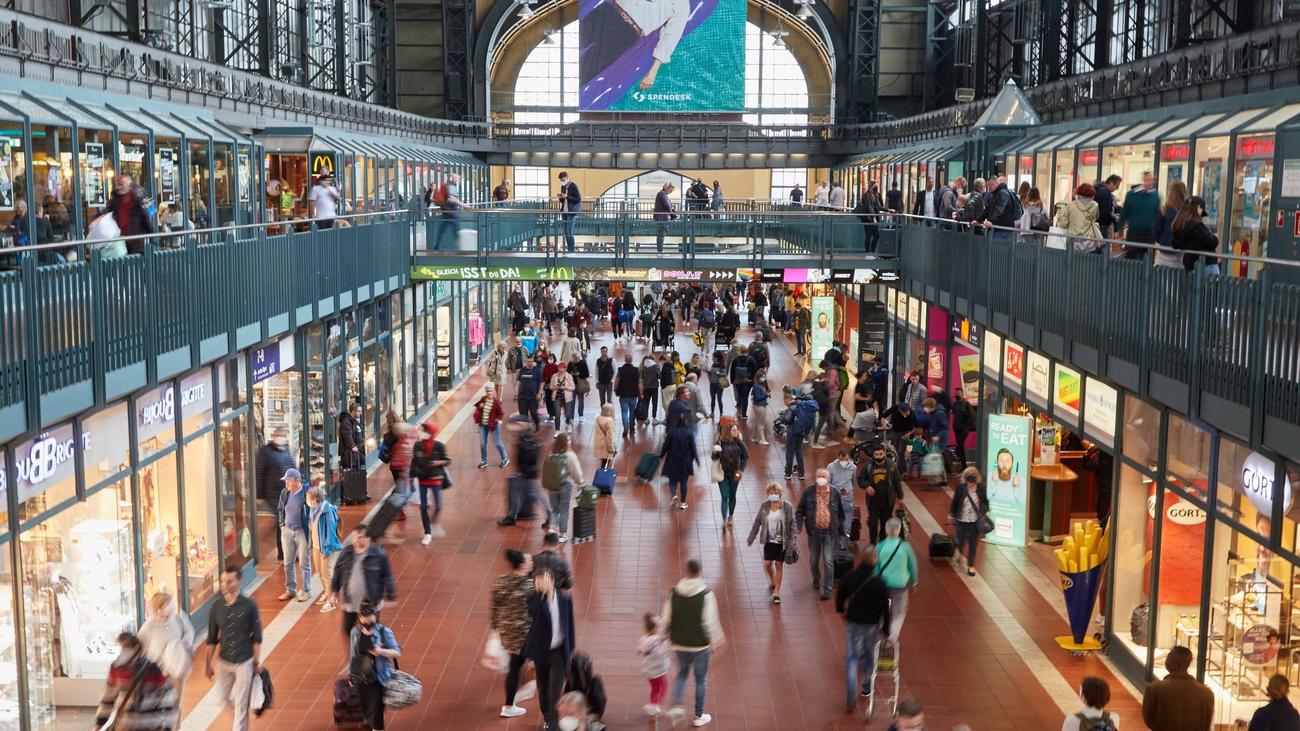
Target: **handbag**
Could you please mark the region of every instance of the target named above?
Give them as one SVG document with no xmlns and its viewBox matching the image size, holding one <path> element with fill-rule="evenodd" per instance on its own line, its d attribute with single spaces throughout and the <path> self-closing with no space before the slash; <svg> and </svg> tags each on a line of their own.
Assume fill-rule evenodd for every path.
<svg viewBox="0 0 1300 731">
<path fill-rule="evenodd" d="M 987 535 L 995 530 L 995 525 L 991 518 L 990 519 L 986 512 L 981 511 L 968 490 L 966 494 L 967 501 L 970 503 L 976 514 L 977 518 L 976 522 L 977 528 L 982 535 Z"/>
<path fill-rule="evenodd" d="M 714 483 L 719 483 L 724 480 L 725 476 L 721 467 L 721 459 L 713 459 L 711 468 L 710 477 Z"/>
<path fill-rule="evenodd" d="M 500 673 L 506 672 L 509 667 L 510 656 L 501 644 L 499 632 L 493 630 L 490 634 L 484 649 L 480 662 L 485 668 Z"/>
<path fill-rule="evenodd" d="M 797 563 L 799 559 L 799 552 L 793 541 L 789 541 L 783 556 L 785 565 L 793 565 Z"/>
<path fill-rule="evenodd" d="M 422 682 L 410 674 L 396 669 L 384 686 L 384 703 L 387 708 L 395 710 L 408 707 L 420 701 L 422 697 Z"/>
<path fill-rule="evenodd" d="M 720 387 L 724 389 L 729 388 L 731 385 L 730 379 L 726 376 L 722 376 L 718 382 Z"/>
<path fill-rule="evenodd" d="M 578 394 L 585 395 L 590 392 L 590 384 L 588 378 L 576 378 L 576 390 Z"/>
</svg>

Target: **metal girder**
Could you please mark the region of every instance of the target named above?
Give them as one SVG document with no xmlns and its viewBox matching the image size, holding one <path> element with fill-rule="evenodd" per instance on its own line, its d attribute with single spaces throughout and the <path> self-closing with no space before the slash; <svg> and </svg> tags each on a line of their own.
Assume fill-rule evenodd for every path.
<svg viewBox="0 0 1300 731">
<path fill-rule="evenodd" d="M 465 119 L 473 113 L 473 72 L 472 63 L 474 44 L 474 21 L 476 9 L 474 0 L 442 0 L 442 14 L 444 78 L 444 116 L 448 119 Z"/>
<path fill-rule="evenodd" d="M 340 32 L 342 21 L 341 3 L 336 0 L 305 0 L 304 65 L 303 84 L 310 88 L 323 91 L 337 91 L 342 83 L 338 71 L 338 63 L 343 55 L 339 45 L 343 36 Z"/>
<path fill-rule="evenodd" d="M 957 2 L 952 0 L 944 2 L 929 2 L 926 7 L 926 69 L 952 69 L 952 73 L 927 73 L 923 75 L 922 110 L 928 111 L 953 103 L 957 87 L 970 83 L 970 63 L 958 64 L 958 28 L 956 20 L 961 9 Z"/>
<path fill-rule="evenodd" d="M 850 58 L 848 112 L 851 118 L 861 122 L 873 121 L 877 113 L 879 80 L 879 47 L 881 24 L 881 9 L 879 0 L 849 0 L 848 9 L 850 20 L 847 31 Z"/>
<path fill-rule="evenodd" d="M 224 6 L 214 5 L 211 12 L 214 61 L 221 65 L 267 76 L 270 76 L 271 40 L 271 26 L 274 22 L 270 8 L 270 0 L 256 0 L 252 2 L 235 2 Z"/>
<path fill-rule="evenodd" d="M 93 0 L 89 3 L 79 0 L 69 0 L 69 18 L 72 25 L 89 29 L 135 42 L 143 42 L 140 0 Z M 10 3 L 9 8 L 15 7 Z"/>
<path fill-rule="evenodd" d="M 1043 26 L 1045 35 L 1042 52 L 1043 67 L 1041 73 L 1041 81 L 1050 81 L 1094 70 L 1099 67 L 1097 56 L 1098 11 L 1097 0 L 1044 0 Z"/>
</svg>

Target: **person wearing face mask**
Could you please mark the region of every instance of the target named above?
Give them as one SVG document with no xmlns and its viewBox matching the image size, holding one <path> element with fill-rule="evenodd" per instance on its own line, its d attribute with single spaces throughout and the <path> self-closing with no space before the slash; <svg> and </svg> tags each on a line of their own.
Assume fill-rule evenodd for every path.
<svg viewBox="0 0 1300 731">
<path fill-rule="evenodd" d="M 772 595 L 772 604 L 781 604 L 780 596 L 786 555 L 796 548 L 798 525 L 795 520 L 795 511 L 792 505 L 782 498 L 780 484 L 771 481 L 766 488 L 766 498 L 756 515 L 747 540 L 747 545 L 752 545 L 757 537 L 762 542 L 764 570 L 769 579 L 769 591 Z"/>
<path fill-rule="evenodd" d="M 379 623 L 375 607 L 369 602 L 363 602 L 359 608 L 356 626 L 352 628 L 349 640 L 349 672 L 360 701 L 360 705 L 368 727 L 372 731 L 381 731 L 385 728 L 384 715 L 384 688 L 394 672 L 393 660 L 401 656 L 402 650 L 391 630 L 385 625 Z"/>
<path fill-rule="evenodd" d="M 559 718 L 557 727 L 561 731 L 593 731 L 592 726 L 588 723 L 589 709 L 585 695 L 580 692 L 572 691 L 564 694 L 558 701 L 556 707 Z"/>
<path fill-rule="evenodd" d="M 194 628 L 188 617 L 179 613 L 174 597 L 164 592 L 154 593 L 149 602 L 150 614 L 137 633 L 147 659 L 158 665 L 171 681 L 176 690 L 177 697 L 181 697 L 184 685 L 193 665 Z"/>
<path fill-rule="evenodd" d="M 724 521 L 724 529 L 733 525 L 737 491 L 742 474 L 749 461 L 749 454 L 742 439 L 738 425 L 733 421 L 721 425 L 721 432 L 718 445 L 714 449 L 714 461 L 713 476 L 718 485 L 721 495 L 722 514 Z"/>
<path fill-rule="evenodd" d="M 956 526 L 956 545 L 959 550 L 954 558 L 955 563 L 960 564 L 964 553 L 968 576 L 974 576 L 977 546 L 982 536 L 979 529 L 979 520 L 988 514 L 989 508 L 988 494 L 978 469 L 971 467 L 964 470 L 952 496 L 947 522 Z"/>
<path fill-rule="evenodd" d="M 904 494 L 902 480 L 896 465 L 888 459 L 888 453 L 883 444 L 878 443 L 872 448 L 870 461 L 858 475 L 858 486 L 866 491 L 869 539 L 873 546 L 885 537 L 885 525 L 896 510 L 901 509 Z"/>
<path fill-rule="evenodd" d="M 848 448 L 842 448 L 838 450 L 837 458 L 828 465 L 827 469 L 831 488 L 840 497 L 846 519 L 852 521 L 854 508 L 853 503 L 853 487 L 857 473 L 857 465 L 851 460 Z"/>
<path fill-rule="evenodd" d="M 805 489 L 796 512 L 796 520 L 803 525 L 809 547 L 809 560 L 814 589 L 820 589 L 822 601 L 831 599 L 834 576 L 835 551 L 840 538 L 847 538 L 848 526 L 841 501 L 838 496 L 833 494 L 830 488 L 828 471 L 822 468 L 817 470 L 814 484 Z"/>
<path fill-rule="evenodd" d="M 288 451 L 288 443 L 286 431 L 282 428 L 272 430 L 271 439 L 257 452 L 255 472 L 257 497 L 264 502 L 268 509 L 274 509 L 279 503 L 284 484 L 281 477 L 294 467 L 293 458 Z M 281 537 L 277 529 L 275 538 L 276 542 L 277 560 L 283 560 L 283 547 Z"/>
</svg>

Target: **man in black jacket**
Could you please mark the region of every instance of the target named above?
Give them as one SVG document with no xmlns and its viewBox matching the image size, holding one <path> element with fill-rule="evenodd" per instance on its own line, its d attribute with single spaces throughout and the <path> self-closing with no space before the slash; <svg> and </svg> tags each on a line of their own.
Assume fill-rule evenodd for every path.
<svg viewBox="0 0 1300 731">
<path fill-rule="evenodd" d="M 653 217 L 656 224 L 656 240 L 657 252 L 662 253 L 665 238 L 668 231 L 669 221 L 676 218 L 669 195 L 674 191 L 674 186 L 670 183 L 666 183 L 656 195 L 654 200 Z"/>
<path fill-rule="evenodd" d="M 281 477 L 294 467 L 292 456 L 288 452 L 286 431 L 282 428 L 275 428 L 272 433 L 270 441 L 259 450 L 256 457 L 255 476 L 257 498 L 265 502 L 269 509 L 274 509 L 278 506 L 281 492 L 284 486 Z M 277 560 L 283 560 L 283 550 L 280 533 L 277 529 L 276 536 Z"/>
<path fill-rule="evenodd" d="M 574 252 L 576 248 L 574 236 L 574 221 L 581 206 L 582 197 L 578 185 L 570 181 L 566 171 L 559 174 L 560 189 L 557 197 L 563 212 L 562 216 L 567 252 Z"/>
<path fill-rule="evenodd" d="M 615 370 L 612 358 L 608 355 L 608 347 L 602 346 L 600 350 L 600 354 L 596 360 L 597 387 L 600 405 L 610 402 L 612 398 L 612 392 Z"/>
<path fill-rule="evenodd" d="M 362 411 L 360 402 L 353 401 L 347 412 L 340 414 L 338 421 L 338 454 L 340 461 L 340 467 L 345 470 L 363 468 L 365 455 L 363 432 L 361 422 Z"/>
<path fill-rule="evenodd" d="M 1013 228 L 1017 225 L 1016 204 L 1016 194 L 1008 188 L 1005 176 L 1000 175 L 996 180 L 991 202 L 985 216 L 985 227 Z M 999 232 L 1000 234 L 1009 235 L 1007 231 Z"/>
<path fill-rule="evenodd" d="M 951 217 L 958 222 L 969 224 L 982 223 L 984 216 L 984 206 L 985 180 L 977 177 L 973 182 L 971 191 L 968 195 L 965 205 L 958 211 L 954 212 Z"/>
<path fill-rule="evenodd" d="M 351 544 L 343 547 L 337 557 L 329 589 L 336 605 L 343 607 L 343 635 L 348 638 L 357 620 L 359 608 L 362 602 L 369 602 L 376 607 L 376 617 L 385 602 L 394 602 L 397 596 L 395 580 L 390 563 L 385 551 L 370 540 L 369 527 L 364 521 L 353 528 Z M 363 575 L 353 581 L 353 570 L 362 571 Z"/>
<path fill-rule="evenodd" d="M 859 690 L 863 697 L 870 696 L 871 688 L 869 682 L 875 662 L 875 645 L 881 627 L 889 625 L 889 593 L 884 581 L 875 570 L 878 558 L 873 547 L 866 547 L 857 555 L 857 566 L 841 580 L 836 593 L 836 611 L 844 616 L 847 636 L 846 659 L 846 711 L 855 711 Z"/>
<path fill-rule="evenodd" d="M 849 523 L 844 513 L 843 501 L 829 488 L 829 472 L 824 468 L 819 468 L 814 483 L 806 488 L 799 501 L 795 517 L 807 537 L 809 549 L 809 563 L 815 588 L 820 587 L 822 600 L 831 599 L 834 576 L 835 553 L 841 539 L 847 538 Z"/>
<path fill-rule="evenodd" d="M 517 283 L 512 284 L 512 289 L 508 299 L 507 304 L 512 314 L 512 325 L 511 330 L 512 334 L 517 334 L 521 331 L 527 328 L 528 323 L 527 310 L 527 303 L 520 289 L 520 285 Z"/>
<path fill-rule="evenodd" d="M 560 728 L 556 705 L 563 688 L 566 672 L 577 644 L 572 602 L 565 592 L 556 590 L 557 583 L 552 574 L 537 567 L 535 562 L 534 574 L 535 592 L 527 598 L 528 613 L 531 619 L 530 628 L 520 652 L 534 663 L 538 687 L 538 704 L 548 729 Z"/>
<path fill-rule="evenodd" d="M 896 213 L 902 210 L 903 206 L 903 195 L 899 187 L 898 181 L 894 180 L 886 194 L 886 207 L 888 211 Z"/>
<path fill-rule="evenodd" d="M 1103 238 L 1110 238 L 1113 232 L 1113 228 L 1117 220 L 1117 214 L 1115 200 L 1113 193 L 1118 189 L 1122 182 L 1122 178 L 1118 175 L 1111 174 L 1104 182 L 1099 181 L 1095 187 L 1096 194 L 1095 199 L 1098 205 L 1098 218 L 1097 222 Z"/>
<path fill-rule="evenodd" d="M 741 345 L 737 356 L 732 359 L 729 369 L 728 377 L 732 384 L 737 410 L 737 417 L 742 420 L 746 420 L 750 393 L 752 389 L 754 378 L 757 373 L 758 367 L 753 357 L 749 355 L 747 346 Z"/>
<path fill-rule="evenodd" d="M 885 445 L 877 443 L 872 449 L 871 458 L 858 473 L 858 486 L 865 490 L 868 521 L 868 531 L 870 542 L 874 545 L 885 538 L 885 523 L 901 505 L 904 495 L 903 483 L 897 465 L 889 460 Z"/>
<path fill-rule="evenodd" d="M 633 433 L 637 404 L 641 394 L 640 370 L 633 364 L 632 354 L 624 354 L 624 364 L 618 369 L 614 382 L 614 393 L 618 398 L 623 430 L 622 435 L 624 439 L 630 439 Z"/>
<path fill-rule="evenodd" d="M 955 449 L 962 468 L 965 469 L 968 465 L 965 443 L 969 434 L 977 430 L 977 418 L 974 408 L 966 399 L 963 389 L 957 388 L 953 390 L 951 412 L 953 429 L 956 440 Z"/>
<path fill-rule="evenodd" d="M 517 471 L 508 481 L 507 508 L 507 515 L 496 522 L 501 526 L 513 526 L 519 520 L 533 517 L 533 509 L 540 505 L 547 505 L 545 496 L 541 492 L 539 483 L 542 448 L 534 433 L 533 424 L 528 416 L 520 414 L 510 416 L 506 423 L 510 431 L 516 435 L 514 465 Z"/>
</svg>

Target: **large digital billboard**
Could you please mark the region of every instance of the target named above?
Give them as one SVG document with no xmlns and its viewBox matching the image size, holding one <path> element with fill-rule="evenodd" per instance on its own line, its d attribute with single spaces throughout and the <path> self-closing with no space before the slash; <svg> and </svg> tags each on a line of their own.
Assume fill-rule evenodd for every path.
<svg viewBox="0 0 1300 731">
<path fill-rule="evenodd" d="M 581 111 L 621 111 L 644 112 L 685 111 L 743 111 L 744 104 L 746 0 L 579 0 L 580 85 L 579 106 Z"/>
</svg>

